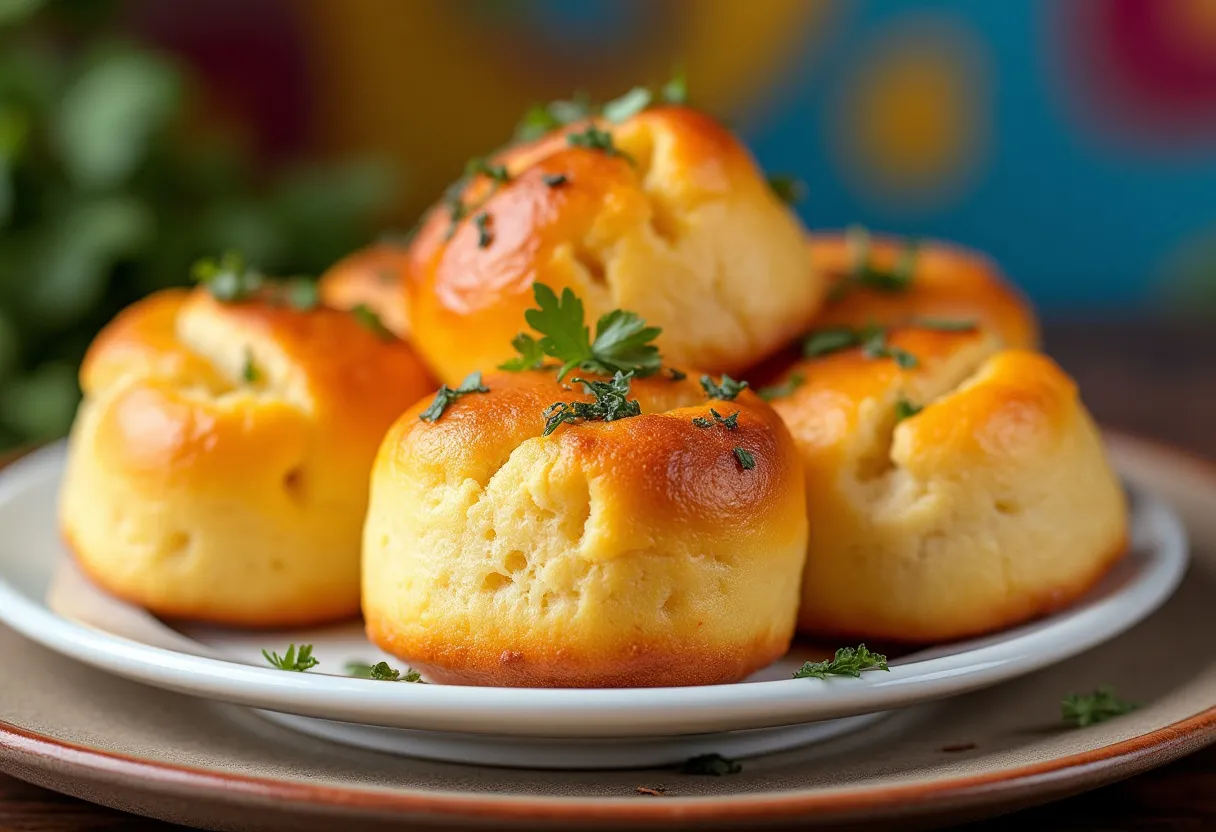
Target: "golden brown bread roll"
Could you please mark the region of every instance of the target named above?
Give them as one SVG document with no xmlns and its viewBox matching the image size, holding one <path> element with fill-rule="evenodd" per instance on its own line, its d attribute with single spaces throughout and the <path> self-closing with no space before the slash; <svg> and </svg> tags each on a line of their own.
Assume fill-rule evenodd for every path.
<svg viewBox="0 0 1216 832">
<path fill-rule="evenodd" d="M 350 310 L 362 305 L 374 312 L 388 329 L 401 338 L 408 338 L 409 331 L 404 284 L 404 273 L 408 252 L 404 245 L 386 241 L 377 243 L 352 253 L 335 264 L 323 274 L 319 282 L 320 297 L 324 304 L 335 309 Z"/>
<path fill-rule="evenodd" d="M 322 308 L 304 312 L 256 301 L 223 305 L 202 289 L 163 291 L 127 309 L 96 338 L 80 373 L 85 398 L 72 432 L 60 510 L 61 530 L 85 570 L 107 590 L 164 616 L 249 626 L 280 626 L 320 622 L 358 614 L 359 605 L 359 552 L 371 461 L 388 425 L 432 386 L 425 369 L 407 344 L 372 333 L 346 312 Z"/>
<path fill-rule="evenodd" d="M 793 434 L 805 467 L 810 534 L 799 624 L 809 634 L 909 642 L 947 641 L 1003 628 L 1067 605 L 1087 590 L 1125 550 L 1126 510 L 1123 492 L 1107 461 L 1099 434 L 1078 397 L 1075 385 L 1050 359 L 1030 351 L 1002 350 L 992 333 L 899 329 L 867 351 L 853 347 L 796 363 L 784 377 L 801 376 L 803 382 L 773 404 Z M 914 355 L 916 367 L 901 368 L 891 354 L 908 364 Z"/>
<path fill-rule="evenodd" d="M 800 225 L 791 211 L 776 198 L 748 152 L 732 134 L 708 116 L 683 107 L 665 106 L 643 111 L 620 124 L 581 122 L 530 143 L 513 146 L 490 161 L 495 176 L 475 175 L 454 203 L 436 206 L 425 219 L 411 247 L 406 281 L 411 329 L 417 347 L 444 382 L 455 384 L 471 371 L 492 369 L 513 355 L 509 345 L 531 300 L 533 282 L 575 289 L 594 318 L 616 308 L 629 308 L 663 330 L 659 345 L 670 364 L 732 374 L 756 362 L 799 333 L 820 303 L 825 286 L 813 273 Z M 584 136 L 591 127 L 610 135 L 610 150 L 571 146 L 567 136 Z"/>
<path fill-rule="evenodd" d="M 546 437 L 544 411 L 556 402 L 593 401 L 577 383 L 559 384 L 547 371 L 486 376 L 488 392 L 463 394 L 433 423 L 419 419 L 429 399 L 402 416 L 389 432 L 376 460 L 364 544 L 364 612 L 370 639 L 436 681 L 460 684 L 567 687 L 695 685 L 739 680 L 785 654 L 793 631 L 806 531 L 802 476 L 792 441 L 774 411 L 748 390 L 733 401 L 710 401 L 694 381 L 655 377 L 634 381 L 633 392 L 643 414 L 608 422 L 590 421 L 560 426 Z M 710 407 L 736 425 L 733 429 L 713 419 Z"/>
<path fill-rule="evenodd" d="M 827 301 L 815 320 L 815 327 L 838 325 L 862 326 L 870 322 L 885 326 L 904 325 L 917 318 L 960 319 L 972 320 L 995 333 L 1006 347 L 1034 349 L 1038 343 L 1038 324 L 1028 302 L 1004 279 L 995 263 L 978 252 L 938 241 L 923 241 L 916 245 L 908 283 L 903 291 L 884 291 L 858 286 L 855 277 L 861 260 L 885 275 L 899 274 L 900 262 L 911 242 L 891 237 L 870 238 L 863 233 L 817 233 L 809 236 L 810 254 L 815 266 L 831 283 Z"/>
</svg>

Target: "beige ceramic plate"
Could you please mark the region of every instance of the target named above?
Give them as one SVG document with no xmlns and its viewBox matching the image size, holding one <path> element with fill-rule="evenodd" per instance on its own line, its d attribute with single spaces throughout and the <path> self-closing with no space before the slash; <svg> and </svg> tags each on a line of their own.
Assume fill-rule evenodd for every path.
<svg viewBox="0 0 1216 832">
<path fill-rule="evenodd" d="M 1172 452 L 1125 439 L 1114 442 L 1123 469 L 1177 506 L 1193 538 L 1193 565 L 1180 590 L 1158 613 L 1117 639 L 1062 664 L 985 691 L 900 712 L 855 734 L 808 749 L 749 760 L 741 774 L 719 778 L 688 776 L 671 770 L 536 772 L 423 762 L 330 745 L 269 724 L 248 711 L 142 687 L 67 661 L 0 629 L 0 770 L 86 799 L 174 821 L 225 828 L 332 829 L 347 821 L 374 821 L 377 829 L 514 824 L 523 827 L 707 828 L 781 822 L 803 826 L 862 822 L 886 829 L 897 816 L 903 828 L 960 820 L 1050 800 L 1157 765 L 1206 744 L 1216 733 L 1216 605 L 1216 471 Z M 1144 706 L 1130 715 L 1084 730 L 1065 730 L 1059 723 L 1059 699 L 1068 692 L 1087 691 L 1107 682 Z M 639 794 L 637 786 L 664 787 L 664 797 Z"/>
</svg>

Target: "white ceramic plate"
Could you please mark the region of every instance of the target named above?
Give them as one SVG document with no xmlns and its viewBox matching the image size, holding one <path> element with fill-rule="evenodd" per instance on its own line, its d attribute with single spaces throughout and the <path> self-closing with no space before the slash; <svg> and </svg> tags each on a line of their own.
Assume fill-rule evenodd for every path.
<svg viewBox="0 0 1216 832">
<path fill-rule="evenodd" d="M 989 686 L 1068 658 L 1122 633 L 1162 604 L 1178 585 L 1187 563 L 1186 533 L 1171 509 L 1133 482 L 1133 551 L 1079 603 L 1054 616 L 989 637 L 930 648 L 892 661 L 890 673 L 870 672 L 860 678 L 790 679 L 801 659 L 794 654 L 744 683 L 690 688 L 612 689 L 509 689 L 386 683 L 338 676 L 347 661 L 381 658 L 353 625 L 316 631 L 244 634 L 198 628 L 173 630 L 145 613 L 107 598 L 78 577 L 57 535 L 56 498 L 65 449 L 60 445 L 45 449 L 0 472 L 0 620 L 46 647 L 105 671 L 166 689 L 290 715 L 411 731 L 368 733 L 360 728 L 277 717 L 311 733 L 386 749 L 451 737 L 442 732 L 489 735 L 481 746 L 514 745 L 504 737 L 531 738 L 556 747 L 552 764 L 569 764 L 562 747 L 573 740 L 686 737 L 675 753 L 701 748 L 696 736 L 734 730 L 736 741 L 751 740 L 752 753 L 806 741 L 819 734 L 840 732 L 840 725 L 810 727 L 806 723 L 878 713 Z M 259 655 L 262 646 L 282 650 L 289 641 L 313 643 L 323 665 L 305 675 L 266 668 Z M 444 748 L 423 755 L 492 761 L 495 755 Z M 624 752 L 608 765 L 629 765 L 651 757 Z M 800 725 L 798 731 L 768 732 L 748 730 Z"/>
</svg>

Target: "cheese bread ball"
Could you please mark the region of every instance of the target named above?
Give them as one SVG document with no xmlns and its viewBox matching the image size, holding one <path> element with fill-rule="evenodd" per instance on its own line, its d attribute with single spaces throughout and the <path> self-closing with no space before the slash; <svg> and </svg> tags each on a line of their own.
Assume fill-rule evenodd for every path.
<svg viewBox="0 0 1216 832">
<path fill-rule="evenodd" d="M 805 467 L 810 535 L 799 622 L 800 630 L 813 635 L 908 642 L 946 641 L 1000 629 L 1064 607 L 1090 588 L 1124 552 L 1127 530 L 1125 498 L 1092 420 L 1079 399 L 1074 382 L 1043 354 L 1002 348 L 992 333 L 899 329 L 890 333 L 876 358 L 855 347 L 799 362 L 786 373 L 804 379 L 791 393 L 772 402 L 793 434 Z M 918 365 L 902 369 L 895 358 L 908 362 L 913 355 Z"/>
<path fill-rule="evenodd" d="M 531 303 L 533 282 L 575 290 L 593 318 L 618 308 L 631 309 L 663 331 L 658 344 L 670 364 L 737 374 L 801 332 L 820 303 L 825 286 L 812 269 L 799 220 L 771 191 L 763 174 L 738 139 L 710 117 L 685 107 L 664 106 L 644 111 L 619 124 L 602 121 L 576 123 L 531 143 L 512 146 L 487 164 L 493 174 L 478 174 L 429 213 L 412 244 L 406 282 L 411 329 L 418 348 L 443 381 L 454 385 L 472 370 L 489 370 L 513 356 L 510 343 Z"/>
<path fill-rule="evenodd" d="M 859 285 L 855 279 L 861 257 L 872 268 L 884 274 L 897 273 L 911 241 L 888 237 L 875 237 L 858 252 L 858 235 L 817 233 L 809 236 L 810 255 L 816 268 L 830 281 L 832 288 L 822 311 L 815 319 L 816 328 L 840 324 L 859 326 L 872 322 L 886 326 L 899 326 L 918 318 L 971 320 L 994 333 L 1006 347 L 1035 348 L 1038 343 L 1038 325 L 1031 306 L 1004 278 L 994 262 L 981 253 L 939 241 L 923 241 L 916 245 L 909 281 L 903 291 L 884 291 Z"/>
<path fill-rule="evenodd" d="M 785 654 L 793 633 L 807 533 L 801 468 L 790 436 L 773 410 L 748 390 L 732 401 L 709 400 L 695 381 L 653 376 L 632 383 L 642 416 L 565 424 L 543 437 L 545 409 L 557 402 L 593 402 L 578 383 L 558 384 L 550 372 L 495 373 L 483 379 L 490 392 L 463 394 L 433 423 L 419 419 L 426 400 L 404 415 L 389 431 L 375 464 L 364 542 L 364 611 L 369 639 L 437 682 L 480 685 L 555 687 L 605 687 L 694 685 L 738 681 Z"/>
<path fill-rule="evenodd" d="M 360 543 L 372 460 L 388 426 L 434 384 L 408 344 L 370 332 L 348 313 L 322 307 L 305 312 L 257 301 L 222 304 L 202 289 L 163 291 L 127 309 L 96 338 L 80 373 L 85 397 L 72 431 L 60 507 L 61 530 L 82 567 L 98 584 L 119 596 L 167 617 L 258 627 L 297 625 L 338 619 L 358 614 Z"/>
<path fill-rule="evenodd" d="M 406 247 L 392 242 L 381 242 L 350 254 L 329 268 L 319 281 L 320 296 L 325 305 L 338 309 L 348 310 L 363 306 L 374 312 L 388 329 L 401 338 L 408 338 L 409 332 L 403 276 L 407 259 Z"/>
</svg>

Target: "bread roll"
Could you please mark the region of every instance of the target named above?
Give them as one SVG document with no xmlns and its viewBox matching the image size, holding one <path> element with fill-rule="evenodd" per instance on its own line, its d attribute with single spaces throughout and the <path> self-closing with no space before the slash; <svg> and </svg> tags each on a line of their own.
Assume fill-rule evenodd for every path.
<svg viewBox="0 0 1216 832">
<path fill-rule="evenodd" d="M 374 312 L 388 329 L 399 337 L 408 338 L 409 331 L 404 284 L 404 272 L 407 259 L 406 246 L 392 242 L 381 242 L 352 253 L 335 264 L 320 278 L 319 287 L 322 302 L 335 309 L 350 310 L 362 305 Z"/>
<path fill-rule="evenodd" d="M 818 328 L 840 324 L 858 326 L 871 322 L 885 326 L 899 326 L 918 318 L 960 319 L 973 320 L 994 333 L 1006 347 L 1034 349 L 1038 343 L 1038 325 L 1030 305 L 1003 277 L 995 263 L 978 252 L 935 240 L 917 243 L 910 280 L 905 291 L 892 292 L 846 286 L 858 266 L 857 238 L 843 233 L 817 233 L 809 236 L 810 253 L 815 266 L 832 284 L 827 301 L 814 323 Z M 888 274 L 896 269 L 910 242 L 891 237 L 876 237 L 868 242 L 868 264 Z"/>
<path fill-rule="evenodd" d="M 388 425 L 432 386 L 426 371 L 407 344 L 373 334 L 346 312 L 322 308 L 304 312 L 254 301 L 222 305 L 202 289 L 163 291 L 127 309 L 98 336 L 80 373 L 85 397 L 72 431 L 60 509 L 62 532 L 83 567 L 103 588 L 163 616 L 254 627 L 308 624 L 356 615 L 359 608 L 359 551 L 372 459 Z"/>
<path fill-rule="evenodd" d="M 502 165 L 509 182 L 478 174 L 458 194 L 465 217 L 454 223 L 442 204 L 425 218 L 411 248 L 407 277 L 411 328 L 418 349 L 444 382 L 455 385 L 471 370 L 489 370 L 512 356 L 509 340 L 521 329 L 522 313 L 531 303 L 533 282 L 575 290 L 593 318 L 616 308 L 628 308 L 663 330 L 659 344 L 669 364 L 737 374 L 801 332 L 821 301 L 824 285 L 812 270 L 799 221 L 775 195 L 741 142 L 711 118 L 688 108 L 667 106 L 646 110 L 619 124 L 596 122 L 595 127 L 611 134 L 613 152 L 570 145 L 567 136 L 585 135 L 590 123 L 572 125 L 532 143 L 512 146 L 490 162 Z"/>
<path fill-rule="evenodd" d="M 633 392 L 643 414 L 613 421 L 567 424 L 545 437 L 543 411 L 555 402 L 592 401 L 579 384 L 558 384 L 549 372 L 486 376 L 488 392 L 463 395 L 435 422 L 420 421 L 424 400 L 390 429 L 375 464 L 364 542 L 364 611 L 369 639 L 437 682 L 479 685 L 581 687 L 693 685 L 737 681 L 785 654 L 793 631 L 806 533 L 802 475 L 791 439 L 773 410 L 747 390 L 734 401 L 709 401 L 694 381 L 654 377 L 634 381 Z M 713 420 L 711 406 L 726 420 L 738 411 L 735 430 Z M 750 451 L 753 468 L 745 468 L 734 448 Z"/>
<path fill-rule="evenodd" d="M 786 373 L 803 377 L 803 383 L 773 403 L 792 433 L 805 466 L 810 536 L 799 620 L 800 630 L 818 636 L 909 642 L 947 641 L 1003 628 L 1066 606 L 1092 586 L 1124 551 L 1127 530 L 1125 499 L 1092 420 L 1079 400 L 1075 384 L 1050 359 L 1030 351 L 1002 350 L 994 333 L 900 329 L 889 335 L 887 346 L 914 355 L 920 364 L 904 370 L 890 357 L 869 358 L 857 348 L 799 362 Z"/>
</svg>

